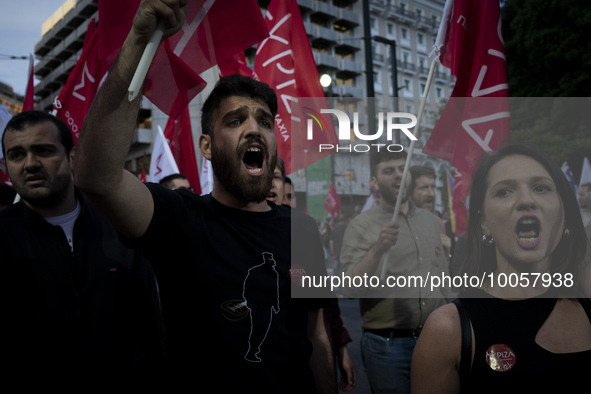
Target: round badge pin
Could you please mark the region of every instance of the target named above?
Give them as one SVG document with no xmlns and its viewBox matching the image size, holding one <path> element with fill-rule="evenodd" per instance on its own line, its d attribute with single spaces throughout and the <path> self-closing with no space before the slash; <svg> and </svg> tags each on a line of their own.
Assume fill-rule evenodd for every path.
<svg viewBox="0 0 591 394">
<path fill-rule="evenodd" d="M 290 272 L 289 270 L 291 280 L 293 284 L 299 287 L 303 286 L 302 285 L 302 276 L 306 276 L 306 272 L 305 270 L 301 265 L 297 264 L 293 264 L 290 268 Z"/>
<path fill-rule="evenodd" d="M 510 370 L 515 365 L 516 359 L 515 353 L 512 348 L 504 344 L 495 344 L 488 348 L 486 355 L 486 361 L 490 368 L 495 371 L 500 372 L 505 372 Z"/>
</svg>

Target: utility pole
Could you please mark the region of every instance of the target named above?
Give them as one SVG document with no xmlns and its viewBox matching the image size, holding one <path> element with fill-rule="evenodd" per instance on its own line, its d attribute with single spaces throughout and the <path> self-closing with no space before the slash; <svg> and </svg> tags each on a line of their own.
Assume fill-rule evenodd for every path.
<svg viewBox="0 0 591 394">
<path fill-rule="evenodd" d="M 376 133 L 375 118 L 375 93 L 374 86 L 373 63 L 372 43 L 369 0 L 363 0 L 364 37 L 365 49 L 366 78 L 367 94 L 367 100 L 368 134 Z"/>
</svg>

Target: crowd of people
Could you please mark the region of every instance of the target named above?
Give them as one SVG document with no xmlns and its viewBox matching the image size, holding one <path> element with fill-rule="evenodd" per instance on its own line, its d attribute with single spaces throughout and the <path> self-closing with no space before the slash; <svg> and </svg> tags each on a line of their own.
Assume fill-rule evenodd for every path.
<svg viewBox="0 0 591 394">
<path fill-rule="evenodd" d="M 142 0 L 126 41 L 87 114 L 76 148 L 67 125 L 53 115 L 29 110 L 12 117 L 2 134 L 2 147 L 12 187 L 0 187 L 1 288 L 4 309 L 3 381 L 27 389 L 154 389 L 254 393 L 333 393 L 355 389 L 359 369 L 366 373 L 372 393 L 422 393 L 511 392 L 577 389 L 586 383 L 586 368 L 591 360 L 591 311 L 587 264 L 591 258 L 591 184 L 582 185 L 578 201 L 559 167 L 537 148 L 512 142 L 481 159 L 473 177 L 468 228 L 459 253 L 453 234 L 434 212 L 436 174 L 428 167 L 413 167 L 402 185 L 407 153 L 382 151 L 371 157 L 371 184 L 380 193 L 379 205 L 350 217 L 336 218 L 324 240 L 314 219 L 298 210 L 293 186 L 276 151 L 274 121 L 277 109 L 277 94 L 266 84 L 238 75 L 221 78 L 203 105 L 199 147 L 203 156 L 211 161 L 214 175 L 213 192 L 199 197 L 182 173 L 165 177 L 159 184 L 144 183 L 123 168 L 139 110 L 139 100 L 128 100 L 128 87 L 145 47 L 161 20 L 165 22 L 164 38 L 176 33 L 184 23 L 184 1 Z M 366 287 L 343 288 L 340 295 L 359 299 L 362 329 L 361 350 L 364 365 L 355 365 L 348 350 L 352 340 L 341 318 L 338 299 L 325 288 L 303 289 L 300 277 L 334 275 L 392 277 L 457 271 L 485 279 L 477 287 L 463 287 L 452 293 L 437 287 L 375 292 Z M 552 286 L 530 283 L 503 289 L 494 279 L 502 275 L 531 279 L 534 274 L 555 279 Z M 460 259 L 459 269 L 449 265 L 456 254 Z M 401 201 L 398 217 L 393 217 L 399 194 Z"/>
</svg>

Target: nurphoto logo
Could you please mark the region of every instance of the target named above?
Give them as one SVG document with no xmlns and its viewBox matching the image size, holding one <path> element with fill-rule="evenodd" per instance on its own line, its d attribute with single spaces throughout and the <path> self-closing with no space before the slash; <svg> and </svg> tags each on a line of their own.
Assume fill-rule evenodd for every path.
<svg viewBox="0 0 591 394">
<path fill-rule="evenodd" d="M 307 140 L 313 140 L 315 128 L 321 132 L 329 132 L 326 120 L 321 114 L 331 114 L 335 115 L 338 121 L 338 128 L 337 135 L 339 140 L 352 141 L 351 131 L 352 129 L 356 139 L 364 141 L 374 141 L 377 143 L 370 143 L 352 144 L 344 146 L 336 146 L 333 144 L 319 144 L 318 148 L 320 153 L 324 150 L 330 150 L 354 152 L 367 152 L 373 149 L 379 150 L 384 148 L 391 152 L 399 152 L 404 149 L 402 145 L 394 143 L 390 144 L 378 143 L 377 142 L 385 132 L 387 141 L 394 141 L 394 135 L 393 131 L 398 130 L 402 131 L 410 140 L 418 140 L 410 130 L 417 125 L 417 117 L 411 113 L 397 112 L 378 113 L 377 130 L 374 134 L 363 134 L 359 129 L 359 112 L 353 112 L 353 123 L 346 112 L 335 109 L 322 109 L 318 112 L 309 107 L 302 107 L 309 112 L 302 112 L 310 117 L 307 121 Z M 411 121 L 407 123 L 398 123 L 400 119 L 407 119 Z"/>
</svg>

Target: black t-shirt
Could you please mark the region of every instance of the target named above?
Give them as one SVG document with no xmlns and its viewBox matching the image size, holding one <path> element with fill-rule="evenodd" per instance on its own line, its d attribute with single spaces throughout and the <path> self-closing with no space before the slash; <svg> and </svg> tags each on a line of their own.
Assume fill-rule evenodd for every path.
<svg viewBox="0 0 591 394">
<path fill-rule="evenodd" d="M 166 328 L 172 380 L 186 387 L 202 387 L 207 381 L 219 389 L 235 389 L 241 392 L 301 392 L 309 389 L 311 375 L 307 364 L 312 347 L 306 338 L 307 311 L 323 305 L 317 300 L 292 299 L 291 294 L 293 283 L 290 278 L 291 258 L 291 209 L 270 204 L 272 210 L 265 212 L 251 212 L 230 208 L 218 202 L 210 194 L 203 197 L 187 191 L 171 191 L 154 184 L 147 184 L 154 198 L 154 215 L 147 231 L 135 244 L 152 263 L 158 279 Z M 325 272 L 321 246 L 307 245 L 308 257 L 299 260 L 308 273 Z M 318 233 L 315 222 L 297 216 L 308 234 Z"/>
<path fill-rule="evenodd" d="M 473 393 L 521 393 L 525 392 L 538 393 L 570 393 L 580 391 L 587 383 L 588 366 L 591 361 L 591 350 L 572 353 L 552 353 L 536 343 L 536 335 L 554 309 L 557 299 L 539 297 L 521 300 L 504 300 L 489 295 L 480 290 L 474 290 L 466 297 L 461 299 L 470 319 L 473 328 L 475 352 L 470 374 L 465 379 L 462 386 L 462 392 Z"/>
</svg>

